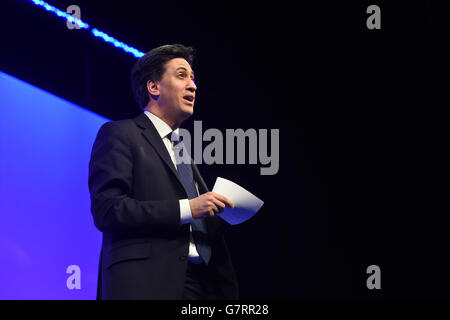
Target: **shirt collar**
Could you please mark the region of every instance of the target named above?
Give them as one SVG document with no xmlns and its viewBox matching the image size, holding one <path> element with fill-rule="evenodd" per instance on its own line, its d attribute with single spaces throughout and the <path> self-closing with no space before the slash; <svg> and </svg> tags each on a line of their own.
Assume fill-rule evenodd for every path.
<svg viewBox="0 0 450 320">
<path fill-rule="evenodd" d="M 162 139 L 164 138 L 173 131 L 177 134 L 179 135 L 179 128 L 178 128 L 174 130 L 171 129 L 170 126 L 157 116 L 150 112 L 146 110 L 144 112 L 149 118 L 152 122 L 159 134 Z"/>
</svg>

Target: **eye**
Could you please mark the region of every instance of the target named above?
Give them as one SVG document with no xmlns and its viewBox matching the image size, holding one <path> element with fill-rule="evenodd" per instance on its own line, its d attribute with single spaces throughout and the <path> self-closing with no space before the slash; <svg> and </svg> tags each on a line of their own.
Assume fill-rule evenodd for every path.
<svg viewBox="0 0 450 320">
<path fill-rule="evenodd" d="M 186 76 L 186 74 L 184 73 L 180 73 L 179 72 L 178 77 L 183 78 L 187 77 Z"/>
</svg>

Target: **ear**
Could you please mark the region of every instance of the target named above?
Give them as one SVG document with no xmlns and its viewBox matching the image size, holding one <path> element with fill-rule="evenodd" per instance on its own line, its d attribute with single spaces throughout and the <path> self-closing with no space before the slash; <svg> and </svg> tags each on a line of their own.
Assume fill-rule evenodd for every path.
<svg viewBox="0 0 450 320">
<path fill-rule="evenodd" d="M 152 97 L 156 97 L 156 98 L 160 95 L 159 86 L 159 82 L 157 81 L 148 80 L 147 83 L 147 89 L 150 95 L 152 95 Z"/>
</svg>

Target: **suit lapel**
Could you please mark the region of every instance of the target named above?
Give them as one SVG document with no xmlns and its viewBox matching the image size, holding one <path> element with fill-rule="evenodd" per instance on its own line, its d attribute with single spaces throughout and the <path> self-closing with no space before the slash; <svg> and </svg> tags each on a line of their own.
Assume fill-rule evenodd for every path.
<svg viewBox="0 0 450 320">
<path fill-rule="evenodd" d="M 202 194 L 208 192 L 209 190 L 200 173 L 196 164 L 192 161 L 192 168 L 194 176 L 195 181 L 198 183 L 199 193 L 200 194 Z"/>
<path fill-rule="evenodd" d="M 198 184 L 199 194 L 203 194 L 204 193 L 209 192 L 209 190 L 206 184 L 201 175 L 197 166 L 193 161 L 193 165 L 192 166 L 193 170 L 194 178 Z M 220 220 L 221 220 L 218 216 L 215 216 L 211 217 L 207 217 L 204 219 L 207 227 L 208 232 L 212 235 L 215 234 L 220 227 L 221 223 Z"/>
<path fill-rule="evenodd" d="M 136 123 L 139 127 L 143 129 L 142 134 L 145 138 L 155 150 L 163 161 L 168 167 L 170 171 L 174 174 L 174 176 L 184 190 L 183 184 L 179 178 L 177 171 L 167 150 L 158 132 L 151 121 L 144 112 L 138 116 L 138 117 L 134 119 Z"/>
<path fill-rule="evenodd" d="M 134 119 L 136 124 L 142 129 L 143 129 L 142 134 L 145 138 L 156 151 L 165 164 L 166 164 L 184 191 L 184 186 L 179 178 L 178 173 L 162 140 L 158 132 L 151 121 L 144 112 L 138 116 L 138 117 Z M 199 194 L 207 193 L 209 190 L 198 169 L 197 165 L 192 161 L 192 168 L 195 180 L 198 184 Z M 218 217 L 208 217 L 204 219 L 206 221 L 208 231 L 214 230 L 218 228 L 220 223 Z"/>
</svg>

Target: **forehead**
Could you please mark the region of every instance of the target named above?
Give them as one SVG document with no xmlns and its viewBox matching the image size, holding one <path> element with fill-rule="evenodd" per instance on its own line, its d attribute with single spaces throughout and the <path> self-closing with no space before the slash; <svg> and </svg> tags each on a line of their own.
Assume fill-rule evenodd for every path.
<svg viewBox="0 0 450 320">
<path fill-rule="evenodd" d="M 173 70 L 173 71 L 179 68 L 184 68 L 188 70 L 189 72 L 193 73 L 193 71 L 190 66 L 188 62 L 183 58 L 176 58 L 169 60 L 166 64 L 166 70 Z"/>
</svg>

